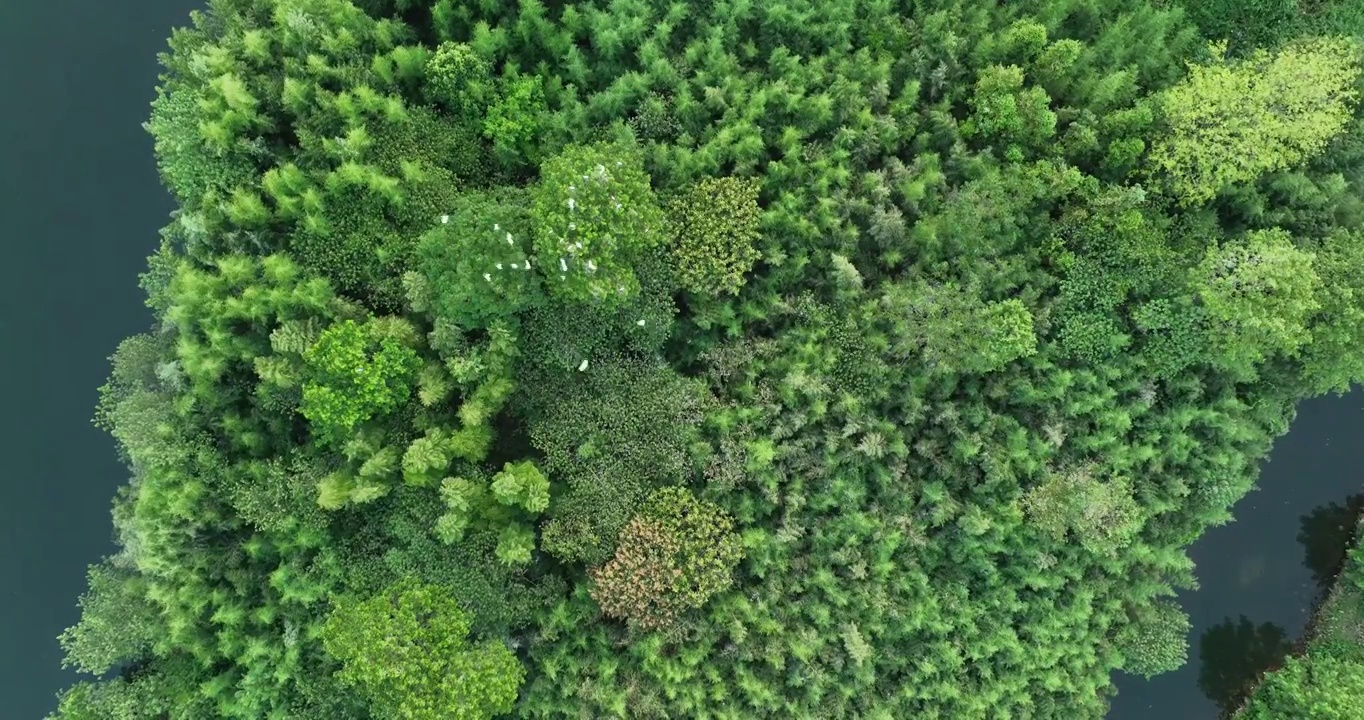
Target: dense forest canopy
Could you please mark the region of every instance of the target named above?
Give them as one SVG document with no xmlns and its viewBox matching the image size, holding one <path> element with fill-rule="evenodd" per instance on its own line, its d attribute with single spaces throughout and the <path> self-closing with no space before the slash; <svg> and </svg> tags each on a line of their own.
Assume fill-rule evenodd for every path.
<svg viewBox="0 0 1364 720">
<path fill-rule="evenodd" d="M 172 40 L 149 124 L 163 178 L 179 205 L 141 281 L 156 323 L 118 346 L 95 420 L 115 436 L 132 474 L 112 510 L 122 551 L 92 568 L 81 621 L 61 637 L 69 665 L 96 675 L 61 695 L 59 720 L 579 718 L 1101 718 L 1115 669 L 1152 676 L 1185 662 L 1188 619 L 1172 598 L 1197 582 L 1185 548 L 1254 486 L 1256 466 L 1301 400 L 1364 380 L 1364 16 L 1356 3 L 1121 0 L 211 0 Z"/>
</svg>

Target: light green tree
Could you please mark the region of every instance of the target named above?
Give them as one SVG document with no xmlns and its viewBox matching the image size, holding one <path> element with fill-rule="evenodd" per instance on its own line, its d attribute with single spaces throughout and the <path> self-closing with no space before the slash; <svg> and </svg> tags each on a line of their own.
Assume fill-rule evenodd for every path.
<svg viewBox="0 0 1364 720">
<path fill-rule="evenodd" d="M 1211 199 L 1227 185 L 1251 181 L 1265 173 L 1288 168 L 1318 153 L 1349 123 L 1357 93 L 1353 88 L 1360 71 L 1355 43 L 1342 39 L 1311 39 L 1293 43 L 1272 54 L 1261 50 L 1243 61 L 1225 60 L 1225 43 L 1214 47 L 1214 63 L 1191 66 L 1188 78 L 1159 96 L 1159 105 L 1170 133 L 1154 145 L 1150 158 L 1153 169 L 1168 179 L 1171 189 L 1182 205 L 1194 205 Z"/>
<path fill-rule="evenodd" d="M 510 710 L 526 673 L 512 652 L 501 641 L 489 640 L 474 644 L 469 641 L 470 618 L 449 593 L 438 586 L 406 580 L 365 601 L 339 603 L 328 618 L 321 634 L 325 651 L 344 665 L 338 676 L 366 696 L 377 716 L 394 720 L 482 720 Z"/>
<path fill-rule="evenodd" d="M 439 45 L 426 63 L 425 70 L 425 94 L 431 100 L 449 109 L 460 118 L 480 117 L 493 95 L 493 83 L 490 66 L 487 60 L 479 55 L 468 44 L 446 42 Z"/>
<path fill-rule="evenodd" d="M 1242 239 L 1209 249 L 1198 269 L 1195 287 L 1209 317 L 1211 338 L 1220 352 L 1214 361 L 1234 371 L 1249 373 L 1255 364 L 1274 354 L 1293 355 L 1310 337 L 1307 321 L 1319 306 L 1316 296 L 1322 284 L 1315 271 L 1313 253 L 1294 247 L 1288 232 L 1278 229 L 1251 232 Z"/>
<path fill-rule="evenodd" d="M 985 373 L 1000 369 L 1008 363 L 1035 354 L 1037 345 L 1032 314 L 1019 299 L 985 302 L 976 288 L 962 288 L 954 284 L 905 283 L 888 285 L 880 302 L 891 325 L 896 352 L 920 353 L 925 363 L 940 372 Z"/>
<path fill-rule="evenodd" d="M 377 340 L 367 332 L 367 328 L 347 319 L 323 331 L 316 344 L 303 353 L 311 378 L 304 386 L 300 411 L 310 422 L 319 442 L 339 444 L 358 425 L 370 419 L 390 412 L 406 401 L 411 392 L 412 378 L 420 367 L 420 361 L 415 352 L 392 338 Z"/>
<path fill-rule="evenodd" d="M 66 656 L 63 664 L 91 674 L 102 674 L 122 663 L 139 660 L 151 650 L 153 643 L 161 629 L 156 607 L 146 599 L 147 582 L 137 574 L 106 562 L 88 568 L 89 590 L 80 598 L 81 618 L 79 623 L 63 632 L 59 639 Z"/>
<path fill-rule="evenodd" d="M 1143 523 L 1142 511 L 1134 498 L 1131 481 L 1120 476 L 1103 479 L 1096 477 L 1096 468 L 1086 466 L 1050 473 L 1045 481 L 1029 490 L 1023 498 L 1023 507 L 1030 521 L 1060 541 L 1069 535 L 1089 551 L 1115 557 L 1120 549 L 1130 544 Z"/>
<path fill-rule="evenodd" d="M 642 251 L 661 245 L 664 235 L 664 219 L 638 152 L 618 143 L 569 147 L 543 164 L 540 183 L 533 191 L 534 247 L 536 259 L 553 295 L 578 302 L 595 300 L 614 304 L 637 295 L 641 287 L 631 262 Z"/>
<path fill-rule="evenodd" d="M 1361 700 L 1364 696 L 1364 664 L 1346 659 L 1325 655 L 1289 657 L 1283 668 L 1269 674 L 1250 700 L 1240 717 L 1243 720 L 1281 720 L 1287 718 L 1309 718 L 1313 720 L 1358 720 L 1361 716 Z"/>
</svg>

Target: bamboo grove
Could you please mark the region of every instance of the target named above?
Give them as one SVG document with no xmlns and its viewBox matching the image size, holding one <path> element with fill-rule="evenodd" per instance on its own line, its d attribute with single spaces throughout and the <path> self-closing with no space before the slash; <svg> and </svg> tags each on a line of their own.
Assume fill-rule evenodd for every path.
<svg viewBox="0 0 1364 720">
<path fill-rule="evenodd" d="M 1185 548 L 1254 486 L 1256 467 L 1301 400 L 1364 380 L 1364 51 L 1352 2 L 1231 15 L 1150 0 L 212 0 L 171 41 L 149 123 L 161 174 L 178 205 L 140 282 L 156 322 L 118 347 L 97 411 L 132 472 L 113 504 L 120 551 L 92 568 L 81 621 L 61 637 L 69 665 L 96 676 L 62 693 L 58 720 L 577 718 L 1101 718 L 1115 670 L 1153 676 L 1185 662 L 1188 619 L 1171 598 L 1197 581 Z"/>
</svg>

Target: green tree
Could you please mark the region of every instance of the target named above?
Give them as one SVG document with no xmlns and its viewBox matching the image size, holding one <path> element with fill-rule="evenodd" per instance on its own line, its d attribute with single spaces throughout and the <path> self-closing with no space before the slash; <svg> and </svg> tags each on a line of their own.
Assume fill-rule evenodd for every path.
<svg viewBox="0 0 1364 720">
<path fill-rule="evenodd" d="M 494 151 L 506 166 L 517 167 L 538 162 L 541 156 L 539 141 L 548 115 L 541 78 L 531 75 L 510 75 L 501 80 L 501 90 L 496 100 L 488 109 L 483 124 L 483 135 L 492 141 Z"/>
<path fill-rule="evenodd" d="M 1315 271 L 1313 254 L 1295 247 L 1290 236 L 1281 229 L 1250 232 L 1243 238 L 1209 249 L 1197 270 L 1196 289 L 1211 322 L 1209 331 L 1218 351 L 1213 360 L 1232 370 L 1245 373 L 1272 355 L 1293 355 L 1311 336 L 1307 321 L 1320 306 L 1316 298 L 1322 283 Z"/>
<path fill-rule="evenodd" d="M 1082 546 L 1093 552 L 1112 556 L 1131 543 L 1143 524 L 1142 510 L 1134 498 L 1131 481 L 1121 476 L 1104 479 L 1095 476 L 1096 468 L 1083 467 L 1049 474 L 1045 481 L 1029 490 L 1024 496 L 1023 505 L 1031 521 L 1060 541 L 1071 532 Z"/>
<path fill-rule="evenodd" d="M 535 305 L 539 298 L 541 277 L 550 272 L 539 259 L 532 263 L 530 222 L 525 193 L 507 189 L 488 193 L 472 192 L 462 194 L 434 228 L 423 236 L 418 246 L 418 268 L 426 282 L 426 304 L 437 318 L 447 319 L 466 330 L 481 329 Z"/>
<path fill-rule="evenodd" d="M 533 190 L 534 254 L 553 294 L 572 301 L 598 301 L 612 305 L 637 295 L 641 285 L 632 267 L 638 254 L 661 244 L 664 238 L 664 219 L 637 151 L 621 144 L 571 146 L 542 165 L 540 182 Z"/>
<path fill-rule="evenodd" d="M 1032 315 L 1024 304 L 1017 299 L 989 302 L 973 296 L 973 290 L 960 288 L 952 284 L 944 286 L 916 283 L 887 285 L 880 303 L 891 323 L 891 334 L 896 352 L 919 353 L 932 370 L 951 373 L 983 373 L 996 370 L 1013 361 L 1034 354 L 1037 344 Z"/>
<path fill-rule="evenodd" d="M 1057 115 L 1049 109 L 1050 99 L 1044 89 L 1039 87 L 1024 88 L 1024 71 L 1018 66 L 990 66 L 982 70 L 970 101 L 973 112 L 971 119 L 963 126 L 963 135 L 990 143 L 997 143 L 1011 159 L 1021 160 L 1024 149 L 1034 149 L 1056 134 Z"/>
<path fill-rule="evenodd" d="M 56 715 L 49 716 L 48 720 L 158 720 L 169 717 L 180 720 L 180 716 L 166 715 L 170 710 L 171 694 L 166 684 L 157 677 L 144 677 L 132 681 L 122 678 L 93 682 L 80 682 L 60 695 Z"/>
<path fill-rule="evenodd" d="M 515 656 L 501 641 L 469 642 L 470 620 L 454 599 L 441 587 L 409 581 L 385 589 L 382 593 L 365 600 L 340 602 L 328 617 L 321 636 L 327 653 L 342 663 L 341 680 L 361 690 L 378 716 L 395 720 L 482 720 L 510 710 L 525 673 Z"/>
<path fill-rule="evenodd" d="M 1312 394 L 1347 391 L 1353 383 L 1364 381 L 1364 355 L 1357 350 L 1364 345 L 1364 236 L 1351 232 L 1339 232 L 1331 235 L 1316 248 L 1312 267 L 1322 280 L 1314 296 L 1320 307 L 1310 323 L 1310 340 L 1301 350 L 1304 379 Z"/>
<path fill-rule="evenodd" d="M 1187 662 L 1188 638 L 1191 627 L 1187 614 L 1174 602 L 1161 600 L 1139 614 L 1137 620 L 1125 628 L 1118 636 L 1118 646 L 1123 658 L 1121 666 L 1125 671 L 1148 678 L 1179 669 Z"/>
<path fill-rule="evenodd" d="M 1211 64 L 1191 66 L 1188 78 L 1160 96 L 1159 103 L 1169 133 L 1151 149 L 1152 168 L 1166 177 L 1175 195 L 1183 205 L 1204 203 L 1230 184 L 1248 182 L 1273 171 L 1289 168 L 1321 152 L 1348 124 L 1357 95 L 1354 85 L 1360 73 L 1357 46 L 1344 39 L 1313 39 L 1290 44 L 1273 53 L 1261 51 L 1242 61 L 1227 61 L 1223 56 L 1225 45 L 1217 47 Z"/>
<path fill-rule="evenodd" d="M 668 221 L 672 243 L 672 258 L 683 287 L 697 293 L 717 295 L 724 293 L 735 294 L 744 283 L 744 275 L 751 269 L 760 254 L 753 246 L 760 236 L 758 227 L 761 213 L 758 203 L 760 185 L 757 180 L 727 177 L 716 179 L 707 178 L 689 187 L 668 204 Z"/>
<path fill-rule="evenodd" d="M 517 463 L 507 463 L 502 471 L 493 477 L 492 490 L 498 502 L 507 506 L 517 506 L 532 514 L 542 513 L 548 506 L 550 501 L 550 485 L 548 480 L 530 460 Z"/>
<path fill-rule="evenodd" d="M 156 606 L 145 597 L 149 584 L 135 573 L 107 562 L 90 566 L 87 574 L 89 589 L 81 598 L 81 618 L 79 623 L 63 632 L 59 639 L 65 654 L 63 665 L 73 667 L 83 672 L 100 675 L 125 663 L 140 660 L 149 653 L 159 633 L 163 632 Z"/>
<path fill-rule="evenodd" d="M 1268 674 L 1238 717 L 1247 720 L 1279 720 L 1285 718 L 1309 718 L 1313 720 L 1357 720 L 1364 716 L 1361 712 L 1360 698 L 1364 696 L 1364 664 L 1327 655 L 1319 656 L 1291 656 L 1282 668 Z"/>
<path fill-rule="evenodd" d="M 303 355 L 310 378 L 304 386 L 300 411 L 310 422 L 318 441 L 325 445 L 340 445 L 358 425 L 376 417 L 381 417 L 405 403 L 410 395 L 412 379 L 421 364 L 415 352 L 392 338 L 375 339 L 369 328 L 347 319 L 328 327 Z"/>
<path fill-rule="evenodd" d="M 465 118 L 481 117 L 492 98 L 494 89 L 490 64 L 467 44 L 446 42 L 438 45 L 424 68 L 425 93 L 430 100 L 447 108 L 457 116 Z"/>
</svg>

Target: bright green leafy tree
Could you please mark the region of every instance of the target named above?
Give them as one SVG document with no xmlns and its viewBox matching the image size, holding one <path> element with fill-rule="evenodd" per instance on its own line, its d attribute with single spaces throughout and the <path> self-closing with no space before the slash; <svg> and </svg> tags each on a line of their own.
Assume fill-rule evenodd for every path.
<svg viewBox="0 0 1364 720">
<path fill-rule="evenodd" d="M 1297 42 L 1272 53 L 1261 51 L 1242 61 L 1224 60 L 1224 45 L 1217 49 L 1212 64 L 1191 66 L 1189 78 L 1160 96 L 1160 107 L 1170 132 L 1151 151 L 1152 166 L 1168 178 L 1174 192 L 1183 204 L 1196 204 L 1210 199 L 1229 184 L 1249 182 L 1266 173 L 1290 167 L 1320 153 L 1331 139 L 1347 128 L 1357 96 L 1353 86 L 1360 73 L 1357 48 L 1350 40 L 1319 39 Z"/>
<path fill-rule="evenodd" d="M 360 424 L 390 412 L 406 401 L 411 391 L 412 379 L 420 364 L 415 351 L 390 338 L 375 341 L 365 327 L 351 320 L 343 320 L 324 331 L 313 346 L 303 353 L 311 378 L 304 386 L 300 411 L 310 422 L 320 442 L 327 444 L 339 444 Z"/>
<path fill-rule="evenodd" d="M 1295 247 L 1290 236 L 1281 229 L 1254 232 L 1208 251 L 1198 269 L 1198 293 L 1212 322 L 1210 333 L 1223 350 L 1224 361 L 1231 368 L 1245 371 L 1273 354 L 1293 355 L 1311 337 L 1307 321 L 1319 307 L 1317 296 L 1322 283 L 1315 271 L 1313 254 Z"/>
<path fill-rule="evenodd" d="M 470 621 L 457 602 L 440 587 L 405 581 L 375 596 L 361 601 L 344 601 L 334 608 L 323 629 L 323 645 L 328 653 L 342 663 L 340 677 L 365 695 L 378 716 L 395 720 L 483 720 L 510 710 L 525 672 L 512 652 L 499 640 L 469 641 Z"/>
</svg>

